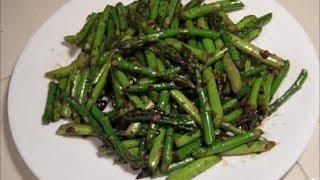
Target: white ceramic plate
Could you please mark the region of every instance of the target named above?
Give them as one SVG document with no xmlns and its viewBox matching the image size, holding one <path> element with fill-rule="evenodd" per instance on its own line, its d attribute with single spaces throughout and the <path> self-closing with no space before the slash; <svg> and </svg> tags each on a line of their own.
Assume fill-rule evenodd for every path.
<svg viewBox="0 0 320 180">
<path fill-rule="evenodd" d="M 107 0 L 74 0 L 62 7 L 46 21 L 30 40 L 22 53 L 14 71 L 10 86 L 8 107 L 11 130 L 18 149 L 26 163 L 39 179 L 75 179 L 79 180 L 98 179 L 132 179 L 136 176 L 125 166 L 113 165 L 113 160 L 96 156 L 98 141 L 76 138 L 65 138 L 55 135 L 56 130 L 63 121 L 45 126 L 41 126 L 41 118 L 46 100 L 48 80 L 43 77 L 44 73 L 61 65 L 67 65 L 74 59 L 75 55 L 71 56 L 73 52 L 62 43 L 64 35 L 74 33 L 81 28 L 89 12 L 102 10 L 106 4 Z M 271 140 L 278 142 L 277 146 L 269 152 L 258 155 L 253 155 L 238 157 L 228 157 L 216 166 L 198 176 L 197 179 L 234 179 L 238 178 L 245 179 L 277 179 L 284 175 L 302 153 L 312 133 L 318 119 L 319 79 L 318 59 L 309 38 L 299 24 L 283 7 L 273 0 L 258 1 L 254 0 L 244 0 L 246 6 L 243 10 L 232 13 L 232 18 L 237 21 L 245 15 L 251 14 L 262 15 L 268 12 L 273 12 L 273 19 L 263 30 L 262 34 L 254 43 L 292 61 L 291 69 L 287 77 L 277 95 L 282 94 L 291 84 L 297 76 L 302 68 L 306 68 L 309 72 L 309 76 L 302 90 L 295 95 L 270 118 L 264 121 L 262 127 L 265 132 L 264 136 Z M 110 4 L 115 4 L 117 0 L 108 0 Z"/>
</svg>

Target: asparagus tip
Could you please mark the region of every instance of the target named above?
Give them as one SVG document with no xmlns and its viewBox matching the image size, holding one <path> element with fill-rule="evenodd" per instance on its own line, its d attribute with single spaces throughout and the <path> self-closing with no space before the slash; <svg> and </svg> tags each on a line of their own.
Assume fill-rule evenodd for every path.
<svg viewBox="0 0 320 180">
<path fill-rule="evenodd" d="M 265 146 L 265 150 L 267 151 L 273 148 L 276 144 L 274 141 L 268 141 L 268 142 Z"/>
<path fill-rule="evenodd" d="M 64 40 L 71 44 L 75 43 L 76 36 L 74 35 L 68 35 L 64 37 Z"/>
<path fill-rule="evenodd" d="M 258 136 L 261 136 L 264 132 L 260 129 L 254 129 L 253 132 L 255 134 Z"/>
</svg>

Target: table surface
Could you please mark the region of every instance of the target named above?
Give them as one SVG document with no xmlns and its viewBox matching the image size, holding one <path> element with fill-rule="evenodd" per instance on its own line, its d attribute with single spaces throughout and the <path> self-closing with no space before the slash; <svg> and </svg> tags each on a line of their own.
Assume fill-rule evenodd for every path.
<svg viewBox="0 0 320 180">
<path fill-rule="evenodd" d="M 69 0 L 50 0 L 46 1 L 40 0 L 1 0 L 1 114 L 1 179 L 6 180 L 31 180 L 36 179 L 19 154 L 13 140 L 9 129 L 7 113 L 7 97 L 8 87 L 14 66 L 22 50 L 31 36 L 51 14 Z M 319 0 L 304 0 L 302 3 L 301 0 L 277 0 L 294 15 L 305 29 L 311 38 L 319 56 Z M 286 180 L 319 179 L 319 122 L 314 133 L 305 151 L 287 174 L 282 178 Z"/>
</svg>

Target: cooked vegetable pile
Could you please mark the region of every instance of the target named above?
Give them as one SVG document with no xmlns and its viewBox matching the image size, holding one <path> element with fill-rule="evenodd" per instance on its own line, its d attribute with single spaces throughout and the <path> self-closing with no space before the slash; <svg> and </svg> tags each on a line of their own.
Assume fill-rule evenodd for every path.
<svg viewBox="0 0 320 180">
<path fill-rule="evenodd" d="M 170 179 L 191 179 L 220 161 L 222 156 L 239 155 L 264 152 L 269 150 L 276 144 L 261 137 L 263 133 L 258 127 L 262 120 L 273 113 L 295 93 L 300 89 L 307 77 L 307 70 L 302 70 L 295 83 L 278 99 L 270 103 L 287 74 L 290 65 L 289 61 L 249 43 L 259 35 L 263 26 L 271 20 L 271 13 L 258 17 L 250 14 L 235 24 L 228 16 L 227 12 L 243 8 L 244 4 L 239 1 L 225 0 L 203 5 L 203 0 L 192 0 L 184 6 L 179 0 L 138 0 L 126 6 L 119 2 L 115 6 L 107 5 L 103 11 L 91 13 L 82 29 L 74 35 L 65 36 L 65 41 L 82 49 L 80 55 L 70 65 L 45 73 L 46 78 L 51 78 L 45 111 L 42 120 L 43 125 L 58 121 L 61 117 L 70 121 L 59 128 L 56 134 L 64 136 L 91 136 L 99 138 L 102 144 L 99 148 L 99 152 L 105 155 L 115 155 L 117 163 L 127 163 L 135 170 L 142 170 L 137 178 L 166 176 Z M 104 112 L 108 104 L 112 111 Z"/>
</svg>

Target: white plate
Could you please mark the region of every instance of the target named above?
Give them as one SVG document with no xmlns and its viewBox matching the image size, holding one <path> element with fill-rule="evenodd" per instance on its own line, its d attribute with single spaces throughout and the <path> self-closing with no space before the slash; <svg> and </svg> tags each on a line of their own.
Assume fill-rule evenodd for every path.
<svg viewBox="0 0 320 180">
<path fill-rule="evenodd" d="M 65 65 L 71 62 L 75 56 L 70 56 L 70 49 L 62 43 L 64 35 L 76 33 L 81 27 L 87 15 L 91 12 L 103 9 L 107 1 L 97 0 L 73 0 L 62 7 L 46 21 L 30 40 L 24 50 L 15 68 L 10 86 L 8 107 L 11 131 L 19 151 L 30 168 L 39 179 L 75 179 L 79 180 L 98 179 L 131 179 L 135 178 L 128 168 L 113 164 L 113 159 L 97 157 L 97 141 L 78 138 L 65 138 L 55 135 L 56 130 L 63 121 L 45 126 L 41 126 L 41 118 L 46 100 L 48 80 L 43 77 L 44 73 L 61 65 Z M 273 12 L 273 19 L 263 30 L 262 34 L 254 43 L 292 61 L 291 69 L 287 77 L 277 95 L 282 94 L 293 82 L 302 68 L 306 68 L 309 72 L 309 76 L 302 90 L 295 95 L 270 118 L 264 121 L 262 127 L 265 132 L 264 136 L 271 140 L 278 142 L 277 146 L 269 152 L 260 155 L 226 158 L 216 166 L 197 177 L 197 179 L 233 179 L 241 177 L 241 179 L 277 179 L 284 175 L 302 153 L 312 133 L 318 119 L 319 79 L 318 59 L 310 40 L 300 25 L 283 7 L 273 0 L 258 1 L 254 0 L 244 0 L 246 6 L 243 10 L 232 13 L 233 20 L 238 20 L 245 15 L 251 14 L 262 15 L 268 12 Z M 108 0 L 108 3 L 115 4 L 116 0 Z"/>
</svg>

